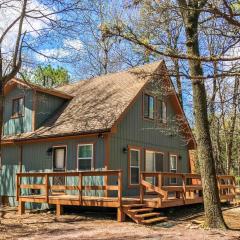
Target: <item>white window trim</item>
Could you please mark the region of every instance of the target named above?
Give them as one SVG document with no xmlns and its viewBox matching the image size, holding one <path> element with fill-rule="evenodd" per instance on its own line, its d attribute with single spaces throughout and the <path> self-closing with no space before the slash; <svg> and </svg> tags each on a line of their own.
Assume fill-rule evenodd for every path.
<svg viewBox="0 0 240 240">
<path fill-rule="evenodd" d="M 140 181 L 140 164 L 141 158 L 140 160 L 141 156 L 141 150 L 139 149 L 133 148 L 129 148 L 129 171 L 130 177 L 129 182 L 130 180 L 130 185 L 139 185 Z M 132 180 L 131 175 L 131 169 L 133 168 L 137 168 L 139 173 L 139 176 L 138 183 L 132 183 L 131 180 Z M 131 151 L 137 151 L 138 153 L 138 166 L 132 166 L 131 163 Z"/>
<path fill-rule="evenodd" d="M 54 148 L 65 148 L 65 166 L 64 170 L 66 171 L 67 167 L 67 154 L 68 156 L 67 151 L 68 150 L 67 145 L 55 145 L 53 146 L 52 147 L 53 151 L 52 152 L 52 171 L 56 170 L 54 167 L 53 160 L 54 162 L 54 152 L 53 154 Z"/>
<path fill-rule="evenodd" d="M 90 171 L 88 170 L 80 170 L 79 167 L 79 160 L 84 159 L 91 159 L 91 170 L 94 170 L 94 161 L 93 163 L 94 159 L 94 144 L 92 143 L 88 143 L 84 144 L 84 143 L 82 144 L 78 144 L 77 147 L 77 170 L 80 171 Z M 92 152 L 92 157 L 90 158 L 85 158 L 87 157 L 83 158 L 79 158 L 79 147 L 81 146 L 91 146 Z"/>
<path fill-rule="evenodd" d="M 178 155 L 174 154 L 170 154 L 169 156 L 170 166 L 170 172 L 175 171 L 176 171 L 177 174 L 178 165 L 177 167 L 178 159 Z M 173 156 L 177 158 L 175 158 L 176 160 L 176 168 L 171 168 L 171 158 Z M 177 178 L 171 177 L 170 179 L 170 183 L 173 184 L 177 184 Z M 174 180 L 176 181 L 171 181 Z"/>
</svg>

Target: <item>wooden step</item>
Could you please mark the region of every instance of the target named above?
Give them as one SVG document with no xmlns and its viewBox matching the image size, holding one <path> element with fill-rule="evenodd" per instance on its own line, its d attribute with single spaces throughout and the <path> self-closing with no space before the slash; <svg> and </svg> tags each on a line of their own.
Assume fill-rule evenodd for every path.
<svg viewBox="0 0 240 240">
<path fill-rule="evenodd" d="M 146 207 L 146 204 L 130 204 L 128 205 L 124 205 L 121 207 L 128 208 L 135 208 Z"/>
<path fill-rule="evenodd" d="M 153 208 L 141 208 L 139 209 L 133 209 L 127 210 L 132 213 L 144 212 L 148 212 L 153 211 Z"/>
<path fill-rule="evenodd" d="M 149 212 L 151 213 L 137 214 L 136 213 L 135 217 L 140 218 L 145 218 L 149 217 L 158 216 L 161 214 L 157 212 Z"/>
<path fill-rule="evenodd" d="M 166 221 L 167 219 L 167 217 L 155 217 L 157 218 L 152 218 L 144 220 L 141 220 L 141 223 L 146 224 L 151 224 L 159 222 Z"/>
</svg>

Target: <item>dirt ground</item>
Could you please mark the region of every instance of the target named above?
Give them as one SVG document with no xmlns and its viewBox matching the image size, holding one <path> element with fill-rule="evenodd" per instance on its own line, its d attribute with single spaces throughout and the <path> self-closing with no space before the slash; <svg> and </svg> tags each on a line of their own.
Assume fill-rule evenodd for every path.
<svg viewBox="0 0 240 240">
<path fill-rule="evenodd" d="M 0 209 L 0 239 L 40 240 L 41 239 L 47 240 L 94 239 L 104 239 L 121 240 L 136 239 L 181 240 L 229 240 L 240 240 L 240 207 L 236 208 L 224 207 L 224 217 L 228 225 L 232 230 L 225 231 L 207 230 L 202 229 L 199 223 L 203 220 L 201 204 L 196 206 L 176 208 L 166 210 L 163 214 L 169 217 L 169 221 L 150 226 L 139 225 L 127 220 L 127 222 L 119 223 L 116 220 L 116 212 L 107 210 L 107 212 L 102 210 L 87 209 L 65 209 L 65 214 L 57 218 L 53 211 L 43 212 L 28 212 L 24 215 L 20 216 L 16 214 L 16 209 L 12 208 L 6 207 Z"/>
</svg>

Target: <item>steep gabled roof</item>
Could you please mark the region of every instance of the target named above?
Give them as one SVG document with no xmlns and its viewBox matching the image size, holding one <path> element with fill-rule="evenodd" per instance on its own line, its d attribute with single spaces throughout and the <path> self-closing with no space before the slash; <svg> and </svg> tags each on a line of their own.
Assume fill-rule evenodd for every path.
<svg viewBox="0 0 240 240">
<path fill-rule="evenodd" d="M 161 62 L 156 62 L 158 63 L 149 64 L 131 69 L 127 71 L 109 74 L 67 85 L 58 88 L 54 90 L 65 94 L 69 96 L 74 96 L 71 101 L 68 102 L 50 119 L 43 126 L 32 133 L 25 133 L 12 137 L 19 139 L 61 136 L 68 135 L 77 135 L 77 134 L 94 132 L 109 131 L 116 121 L 131 102 L 138 93 L 148 81 L 155 70 L 160 66 Z M 140 73 L 144 70 L 144 75 Z M 7 136 L 7 139 L 12 138 Z"/>
<path fill-rule="evenodd" d="M 24 133 L 17 136 L 10 136 L 4 137 L 4 139 L 17 141 L 29 139 L 34 139 L 54 137 L 69 136 L 92 133 L 108 132 L 114 127 L 127 111 L 129 106 L 133 103 L 135 99 L 145 86 L 153 77 L 155 72 L 158 74 L 159 69 L 163 70 L 165 65 L 163 61 L 153 63 L 130 69 L 126 71 L 109 74 L 97 77 L 87 80 L 83 80 L 76 83 L 63 86 L 53 90 L 53 91 L 62 93 L 72 97 L 72 100 L 68 101 L 58 112 L 41 127 L 34 132 L 30 133 Z M 173 104 L 176 104 L 179 113 L 185 116 L 180 106 L 179 110 L 179 102 L 175 93 L 173 98 Z M 186 126 L 188 130 L 188 136 L 191 135 L 191 130 L 186 119 Z M 168 84 L 172 85 L 170 78 L 168 80 Z"/>
</svg>

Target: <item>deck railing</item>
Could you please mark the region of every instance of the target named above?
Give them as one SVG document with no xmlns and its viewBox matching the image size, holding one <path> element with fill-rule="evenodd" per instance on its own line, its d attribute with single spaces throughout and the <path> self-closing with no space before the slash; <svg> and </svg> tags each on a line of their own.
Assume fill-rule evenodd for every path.
<svg viewBox="0 0 240 240">
<path fill-rule="evenodd" d="M 160 205 L 162 201 L 173 200 L 177 200 L 182 201 L 183 204 L 192 203 L 197 203 L 203 201 L 203 197 L 201 180 L 201 176 L 197 174 L 192 174 L 188 173 L 186 174 L 180 173 L 158 172 L 141 172 L 140 177 L 140 201 L 143 202 L 145 194 L 149 194 L 153 193 L 158 194 Z M 220 199 L 223 200 L 233 200 L 235 196 L 235 188 L 236 190 L 235 181 L 235 177 L 228 175 L 221 175 L 217 177 Z"/>
<path fill-rule="evenodd" d="M 37 172 L 33 173 L 27 172 L 29 173 L 17 173 L 16 178 L 16 196 L 17 202 L 22 195 L 22 189 L 41 190 L 41 196 L 44 196 L 46 203 L 49 199 L 49 196 L 53 194 L 54 191 L 68 191 L 66 190 L 74 191 L 78 191 L 79 201 L 80 205 L 82 201 L 83 191 L 94 190 L 113 191 L 117 191 L 117 197 L 120 207 L 122 202 L 122 170 L 108 170 L 104 171 L 93 171 L 71 172 L 59 172 L 41 173 Z M 101 177 L 105 178 L 102 186 L 98 184 L 93 182 L 90 186 L 83 183 L 83 177 Z M 22 178 L 30 178 L 34 181 L 37 178 L 41 178 L 41 184 L 27 184 L 23 183 Z M 110 177 L 108 176 L 113 176 L 117 177 L 116 185 L 112 185 L 108 184 L 105 177 Z M 54 181 L 50 181 L 55 177 L 62 177 L 65 179 L 64 184 L 54 185 Z M 67 185 L 66 179 L 70 177 L 74 177 L 78 179 L 77 184 Z"/>
</svg>

